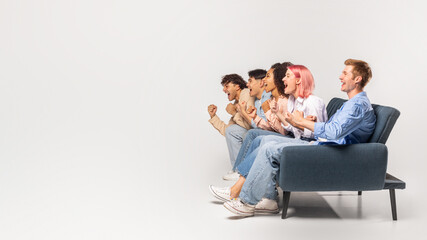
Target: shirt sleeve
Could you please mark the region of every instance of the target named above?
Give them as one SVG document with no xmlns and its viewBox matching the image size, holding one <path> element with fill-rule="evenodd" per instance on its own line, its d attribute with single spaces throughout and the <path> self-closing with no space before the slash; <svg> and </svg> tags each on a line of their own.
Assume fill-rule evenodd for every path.
<svg viewBox="0 0 427 240">
<path fill-rule="evenodd" d="M 329 140 L 337 140 L 344 137 L 348 135 L 359 127 L 364 117 L 364 112 L 362 106 L 358 104 L 354 104 L 348 107 L 344 106 L 340 111 L 335 114 L 329 122 L 325 123 L 326 122 L 320 123 L 321 122 L 315 123 L 314 132 L 315 137 L 324 139 Z"/>
<path fill-rule="evenodd" d="M 257 126 L 258 127 L 265 130 L 271 130 L 269 131 L 273 130 L 268 122 L 257 115 L 256 116 L 254 120 L 254 121 Z M 265 115 L 267 118 L 268 120 L 268 114 L 270 114 L 270 109 L 269 111 L 265 113 Z"/>
<path fill-rule="evenodd" d="M 248 109 L 250 106 L 254 106 L 255 97 L 250 97 L 249 93 L 249 89 L 245 89 L 241 91 L 239 102 L 240 101 L 245 101 Z M 237 124 L 247 129 L 250 129 L 252 125 L 252 123 L 247 121 L 240 113 L 236 113 L 233 117 L 233 119 L 236 123 Z"/>
<path fill-rule="evenodd" d="M 273 114 L 270 109 L 265 115 L 268 122 L 273 130 L 280 133 L 280 134 L 285 135 L 287 131 L 285 129 L 282 125 L 282 123 L 275 113 Z M 287 99 L 285 98 L 283 98 L 278 101 L 278 110 L 282 113 L 288 112 L 287 111 Z"/>
<path fill-rule="evenodd" d="M 258 128 L 258 127 L 253 119 L 251 120 L 251 124 L 252 128 L 255 128 L 253 129 L 257 128 Z"/>
<path fill-rule="evenodd" d="M 314 98 L 309 101 L 308 100 L 305 111 L 305 116 L 303 117 L 306 117 L 310 115 L 312 116 L 316 116 L 316 122 L 325 122 L 327 121 L 327 117 L 326 108 L 324 103 L 322 99 L 318 98 Z M 305 127 L 302 136 L 306 137 L 307 138 L 312 138 L 314 137 L 314 133 Z"/>
<path fill-rule="evenodd" d="M 214 117 L 209 120 L 209 121 L 213 126 L 216 130 L 217 129 L 220 133 L 221 134 L 225 136 L 225 130 L 228 126 L 229 125 L 234 123 L 234 120 L 233 122 L 231 118 L 230 121 L 228 125 L 223 122 L 219 117 L 215 115 Z"/>
</svg>

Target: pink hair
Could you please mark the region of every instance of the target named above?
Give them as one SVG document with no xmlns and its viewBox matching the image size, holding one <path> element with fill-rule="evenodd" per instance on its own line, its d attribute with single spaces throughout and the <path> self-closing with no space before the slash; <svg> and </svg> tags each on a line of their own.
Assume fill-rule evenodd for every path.
<svg viewBox="0 0 427 240">
<path fill-rule="evenodd" d="M 305 98 L 309 97 L 312 93 L 314 89 L 315 85 L 314 83 L 314 79 L 311 73 L 305 66 L 301 65 L 293 65 L 288 67 L 289 70 L 294 74 L 296 78 L 300 78 L 301 82 L 297 90 L 297 95 L 300 97 Z"/>
</svg>

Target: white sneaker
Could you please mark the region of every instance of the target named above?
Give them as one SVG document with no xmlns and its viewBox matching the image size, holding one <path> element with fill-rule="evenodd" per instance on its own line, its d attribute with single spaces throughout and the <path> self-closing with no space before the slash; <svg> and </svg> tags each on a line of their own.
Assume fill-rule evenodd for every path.
<svg viewBox="0 0 427 240">
<path fill-rule="evenodd" d="M 213 196 L 220 200 L 224 202 L 230 201 L 231 199 L 230 187 L 216 187 L 211 185 L 210 184 L 209 189 Z"/>
<path fill-rule="evenodd" d="M 247 204 L 241 201 L 240 198 L 238 198 L 224 203 L 224 207 L 233 213 L 240 216 L 246 216 L 244 217 L 250 216 L 254 216 L 255 210 L 255 206 L 253 205 Z"/>
<path fill-rule="evenodd" d="M 223 180 L 230 181 L 237 181 L 239 179 L 240 175 L 239 173 L 234 171 L 231 171 L 229 172 L 221 178 L 223 178 Z"/>
<path fill-rule="evenodd" d="M 279 209 L 278 204 L 276 200 L 266 199 L 268 198 L 261 198 L 263 199 L 260 202 L 259 201 L 255 207 L 255 213 L 260 214 L 275 214 L 279 213 Z"/>
</svg>

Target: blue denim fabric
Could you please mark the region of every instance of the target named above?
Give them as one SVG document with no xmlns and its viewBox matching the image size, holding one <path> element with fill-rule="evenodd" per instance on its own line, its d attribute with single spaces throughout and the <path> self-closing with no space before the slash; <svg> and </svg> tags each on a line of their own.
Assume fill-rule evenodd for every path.
<svg viewBox="0 0 427 240">
<path fill-rule="evenodd" d="M 262 198 L 275 199 L 277 198 L 276 183 L 276 176 L 279 170 L 279 160 L 284 147 L 295 145 L 308 145 L 309 142 L 298 139 L 273 136 L 262 136 L 258 150 L 253 152 L 257 152 L 255 159 L 239 196 L 244 202 L 254 205 L 258 203 Z"/>
<path fill-rule="evenodd" d="M 228 126 L 225 131 L 225 136 L 228 149 L 231 166 L 234 168 L 236 160 L 236 158 L 238 154 L 246 135 L 248 131 L 248 130 L 236 124 L 235 124 Z"/>
<path fill-rule="evenodd" d="M 259 129 L 250 129 L 247 133 L 242 144 L 235 161 L 235 163 L 233 166 L 233 170 L 236 170 L 238 165 L 242 162 L 247 154 L 247 153 L 252 142 L 256 137 L 264 135 L 271 135 L 284 136 L 279 133 L 276 132 Z"/>
<path fill-rule="evenodd" d="M 266 135 L 262 135 L 264 136 L 259 136 L 255 138 L 250 146 L 247 151 L 246 157 L 244 159 L 237 167 L 239 174 L 246 178 L 249 173 L 249 172 L 258 153 L 261 143 Z M 279 135 L 269 139 L 271 140 L 269 141 L 280 142 L 285 142 L 288 140 L 282 138 L 292 138 L 287 136 Z"/>
</svg>

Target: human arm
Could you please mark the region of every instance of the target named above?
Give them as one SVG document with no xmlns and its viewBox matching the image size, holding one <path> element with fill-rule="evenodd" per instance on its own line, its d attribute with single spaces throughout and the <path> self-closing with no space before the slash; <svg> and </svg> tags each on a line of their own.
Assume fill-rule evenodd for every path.
<svg viewBox="0 0 427 240">
<path fill-rule="evenodd" d="M 244 115 L 243 111 L 247 111 L 249 107 L 254 107 L 254 104 L 255 98 L 250 96 L 249 89 L 246 88 L 241 91 L 239 98 L 236 104 L 235 103 L 236 109 L 240 106 L 241 109 L 234 115 L 233 120 L 239 125 L 248 129 L 252 127 L 252 119 L 248 118 Z"/>
<path fill-rule="evenodd" d="M 344 103 L 343 107 L 334 114 L 330 120 L 326 123 L 316 123 L 314 129 L 314 133 L 316 137 L 328 140 L 337 140 L 343 138 L 362 126 L 366 113 L 373 111 L 371 106 L 364 105 L 357 103 L 351 103 L 351 105 L 349 100 L 348 102 Z"/>
<path fill-rule="evenodd" d="M 288 102 L 286 98 L 279 98 L 278 101 L 270 101 L 270 110 L 265 114 L 267 120 L 271 126 L 275 131 L 280 133 L 284 135 L 286 135 L 288 131 L 282 126 L 282 120 L 279 118 L 284 115 L 282 114 L 287 111 L 287 102 Z"/>
<path fill-rule="evenodd" d="M 297 111 L 297 110 L 292 113 L 287 112 L 284 117 L 285 117 L 286 122 L 287 122 L 291 125 L 300 129 L 307 129 L 313 132 L 314 130 L 314 121 L 309 120 L 313 117 L 308 118 L 304 118 L 304 113 L 301 111 Z"/>
<path fill-rule="evenodd" d="M 235 104 L 229 103 L 226 107 L 226 109 L 227 113 L 228 113 L 233 116 L 235 116 L 235 115 L 237 112 L 237 108 Z"/>
<path fill-rule="evenodd" d="M 208 112 L 210 116 L 211 119 L 216 115 L 217 107 L 216 105 L 212 104 L 208 106 Z"/>
<path fill-rule="evenodd" d="M 253 107 L 253 108 L 248 109 L 248 114 L 253 120 L 257 127 L 258 127 L 265 130 L 273 130 L 268 122 L 256 114 L 257 113 L 257 109 Z"/>
<path fill-rule="evenodd" d="M 283 127 L 288 130 L 293 132 L 295 136 L 300 136 L 308 138 L 313 138 L 314 136 L 313 131 L 310 126 L 313 122 L 318 121 L 323 122 L 327 120 L 327 116 L 325 104 L 321 98 L 311 95 L 307 98 L 306 98 L 302 104 L 298 104 L 293 112 L 294 114 L 289 115 L 285 115 L 285 119 L 290 125 Z M 300 121 L 299 124 L 296 121 L 297 118 Z M 293 119 L 294 115 L 296 119 Z M 295 111 L 301 112 L 299 113 Z"/>
<path fill-rule="evenodd" d="M 211 117 L 209 121 L 213 126 L 216 129 L 223 135 L 225 136 L 225 131 L 226 127 L 232 123 L 230 119 L 230 123 L 228 125 L 223 122 L 216 114 L 217 108 L 218 107 L 212 104 L 208 106 L 208 112 L 210 116 Z"/>
<path fill-rule="evenodd" d="M 239 101 L 239 102 L 236 107 L 238 113 L 240 113 L 243 118 L 244 118 L 246 122 L 251 123 L 252 121 L 252 119 L 248 114 L 246 110 L 247 109 L 247 105 L 246 102 L 242 101 Z"/>
</svg>

